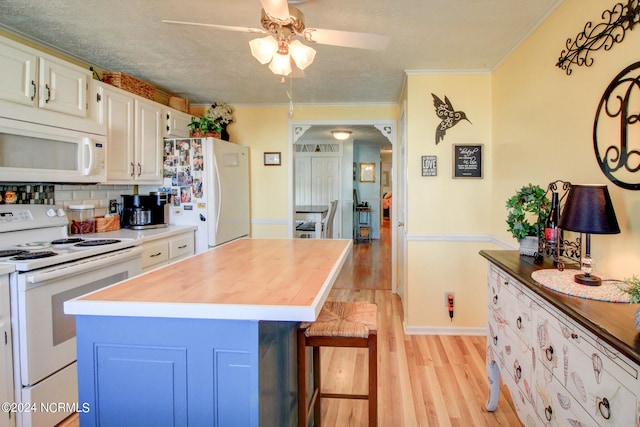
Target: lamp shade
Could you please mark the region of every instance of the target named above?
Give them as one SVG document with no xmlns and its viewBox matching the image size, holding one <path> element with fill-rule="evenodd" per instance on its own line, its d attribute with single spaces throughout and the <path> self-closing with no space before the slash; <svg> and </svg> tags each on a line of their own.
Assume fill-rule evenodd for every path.
<svg viewBox="0 0 640 427">
<path fill-rule="evenodd" d="M 606 185 L 571 185 L 558 225 L 562 229 L 581 233 L 596 234 L 615 234 L 620 233 L 620 229 L 616 217 L 609 193 Z"/>
</svg>

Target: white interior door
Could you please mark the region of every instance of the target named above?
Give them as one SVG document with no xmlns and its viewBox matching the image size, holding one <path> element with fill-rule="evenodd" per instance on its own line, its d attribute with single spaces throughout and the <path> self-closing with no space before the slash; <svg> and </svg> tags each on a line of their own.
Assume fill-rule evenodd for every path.
<svg viewBox="0 0 640 427">
<path fill-rule="evenodd" d="M 312 160 L 312 204 L 328 205 L 331 201 L 339 199 L 340 184 L 339 163 L 339 157 L 314 157 Z"/>
<path fill-rule="evenodd" d="M 311 157 L 306 157 L 296 156 L 295 161 L 295 203 L 298 205 L 311 205 L 311 190 L 312 189 L 311 182 L 312 173 L 311 164 Z"/>
<path fill-rule="evenodd" d="M 396 211 L 390 217 L 395 220 L 395 237 L 392 242 L 396 242 L 396 247 L 391 249 L 396 253 L 395 263 L 392 263 L 392 269 L 395 265 L 395 275 L 396 279 L 392 287 L 395 292 L 398 293 L 402 301 L 404 313 L 406 317 L 407 312 L 406 302 L 404 296 L 405 292 L 406 270 L 406 247 L 407 243 L 406 234 L 406 202 L 407 198 L 406 177 L 407 166 L 406 153 L 406 122 L 405 109 L 403 108 L 400 119 L 400 132 L 397 150 L 394 146 L 394 153 L 398 172 L 393 183 L 396 189 L 393 190 L 394 198 L 392 209 Z"/>
</svg>

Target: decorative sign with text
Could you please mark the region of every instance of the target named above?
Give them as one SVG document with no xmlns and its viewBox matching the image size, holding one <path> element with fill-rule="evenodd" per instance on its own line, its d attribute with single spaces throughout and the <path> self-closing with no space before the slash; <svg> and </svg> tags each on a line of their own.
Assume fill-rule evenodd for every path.
<svg viewBox="0 0 640 427">
<path fill-rule="evenodd" d="M 482 178 L 482 155 L 483 147 L 482 143 L 477 145 L 453 145 L 453 178 Z"/>
<path fill-rule="evenodd" d="M 437 157 L 430 155 L 428 156 L 422 156 L 422 176 L 437 176 Z"/>
</svg>

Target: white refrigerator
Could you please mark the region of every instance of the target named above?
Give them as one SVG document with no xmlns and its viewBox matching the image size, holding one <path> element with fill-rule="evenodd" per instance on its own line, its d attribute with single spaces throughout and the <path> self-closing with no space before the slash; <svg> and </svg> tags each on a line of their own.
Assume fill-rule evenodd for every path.
<svg viewBox="0 0 640 427">
<path fill-rule="evenodd" d="M 169 223 L 179 225 L 197 225 L 195 240 L 196 253 L 250 234 L 249 194 L 249 170 L 248 147 L 212 138 L 189 138 L 187 139 L 165 139 L 163 148 L 164 176 L 163 187 L 172 196 L 169 211 Z"/>
</svg>

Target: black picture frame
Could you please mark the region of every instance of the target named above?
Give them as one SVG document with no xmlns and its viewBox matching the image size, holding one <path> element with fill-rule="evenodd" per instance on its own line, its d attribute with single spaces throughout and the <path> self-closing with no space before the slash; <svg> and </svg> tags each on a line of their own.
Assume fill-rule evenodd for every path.
<svg viewBox="0 0 640 427">
<path fill-rule="evenodd" d="M 452 172 L 453 178 L 470 178 L 481 179 L 483 176 L 483 144 L 453 144 L 453 170 Z"/>
</svg>

